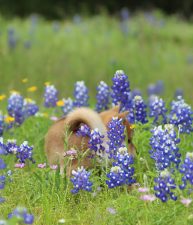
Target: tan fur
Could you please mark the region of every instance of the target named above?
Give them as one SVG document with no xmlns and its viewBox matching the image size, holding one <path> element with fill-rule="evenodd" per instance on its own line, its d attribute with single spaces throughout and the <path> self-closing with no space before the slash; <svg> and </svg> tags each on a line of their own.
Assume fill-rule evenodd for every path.
<svg viewBox="0 0 193 225">
<path fill-rule="evenodd" d="M 92 110 L 88 108 L 78 108 L 68 114 L 66 118 L 60 119 L 53 124 L 48 131 L 45 138 L 45 149 L 49 164 L 57 164 L 59 160 L 60 168 L 60 173 L 62 174 L 64 170 L 64 152 L 74 147 L 80 151 L 84 151 L 88 149 L 88 145 L 89 137 L 80 137 L 76 135 L 76 131 L 79 127 L 81 123 L 87 124 L 91 129 L 98 128 L 101 133 L 106 137 L 106 128 L 108 124 L 112 118 L 118 116 L 119 118 L 123 118 L 125 127 L 126 125 L 128 136 L 131 140 L 131 135 L 130 123 L 126 122 L 125 117 L 128 112 L 123 113 L 119 113 L 119 107 L 115 107 L 112 109 L 106 111 L 99 114 Z M 82 165 L 87 168 L 92 166 L 91 160 L 87 157 L 86 157 L 80 161 L 79 163 L 77 159 L 73 159 L 70 167 L 67 168 L 67 175 L 70 176 L 72 170 Z M 130 153 L 134 154 L 134 147 L 131 143 Z M 67 136 L 67 131 L 71 132 Z M 77 164 L 80 163 L 80 165 Z"/>
</svg>

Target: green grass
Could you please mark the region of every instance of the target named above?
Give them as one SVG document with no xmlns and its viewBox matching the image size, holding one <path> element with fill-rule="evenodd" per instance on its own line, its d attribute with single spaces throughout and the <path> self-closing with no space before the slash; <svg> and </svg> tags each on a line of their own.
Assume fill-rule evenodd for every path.
<svg viewBox="0 0 193 225">
<path fill-rule="evenodd" d="M 156 20 L 163 19 L 166 24 L 162 27 L 154 26 L 148 23 L 140 13 L 129 21 L 129 33 L 126 37 L 120 30 L 120 23 L 114 18 L 110 18 L 103 15 L 92 18 L 85 18 L 81 24 L 74 24 L 70 21 L 61 21 L 61 27 L 58 33 L 54 33 L 50 22 L 39 19 L 33 38 L 28 33 L 30 26 L 30 21 L 17 19 L 8 21 L 0 17 L 0 28 L 2 33 L 0 37 L 0 94 L 9 95 L 10 90 L 15 89 L 19 91 L 26 97 L 34 98 L 40 105 L 43 101 L 42 96 L 45 81 L 50 81 L 60 90 L 60 98 L 72 96 L 74 82 L 83 79 L 90 90 L 91 104 L 94 105 L 95 88 L 97 83 L 102 79 L 111 85 L 111 78 L 117 69 L 123 69 L 128 74 L 132 89 L 139 88 L 145 93 L 148 84 L 163 79 L 165 86 L 164 99 L 169 102 L 172 98 L 176 88 L 181 87 L 184 91 L 187 102 L 193 104 L 192 94 L 193 74 L 193 63 L 187 63 L 187 57 L 192 55 L 193 45 L 193 25 L 175 18 L 167 18 L 156 12 Z M 7 170 L 12 170 L 13 182 L 7 184 L 1 194 L 6 198 L 6 202 L 0 205 L 0 217 L 5 218 L 18 205 L 25 206 L 35 217 L 35 225 L 49 225 L 58 224 L 58 219 L 65 218 L 66 224 L 97 225 L 118 224 L 139 225 L 162 225 L 169 224 L 180 225 L 193 224 L 193 219 L 189 218 L 193 213 L 193 203 L 187 208 L 180 203 L 180 196 L 187 196 L 186 192 L 177 191 L 179 198 L 177 202 L 169 201 L 163 204 L 159 199 L 149 204 L 139 199 L 140 195 L 135 188 L 130 191 L 126 188 L 118 188 L 110 191 L 105 184 L 105 172 L 97 176 L 97 170 L 93 169 L 91 179 L 94 183 L 93 192 L 89 193 L 82 192 L 76 195 L 70 193 L 72 186 L 68 179 L 63 179 L 59 174 L 48 169 L 38 169 L 37 164 L 47 161 L 43 150 L 44 136 L 52 122 L 47 118 L 38 118 L 34 117 L 26 120 L 22 126 L 4 134 L 5 140 L 15 138 L 19 144 L 28 139 L 30 145 L 34 145 L 34 156 L 36 164 L 29 163 L 25 169 L 14 169 L 15 157 L 11 156 L 4 157 L 7 164 Z M 153 189 L 153 179 L 157 176 L 153 161 L 149 155 L 150 124 L 144 126 L 140 125 L 135 127 L 134 142 L 138 151 L 135 161 L 135 178 L 142 187 L 146 184 Z M 11 51 L 7 46 L 6 33 L 9 26 L 15 27 L 18 38 L 18 47 Z M 192 150 L 192 142 L 193 134 L 189 135 L 181 135 L 180 151 L 184 160 L 185 153 Z M 27 50 L 23 46 L 23 40 L 32 39 L 32 48 Z M 27 88 L 33 85 L 37 86 L 38 90 L 33 93 L 27 92 Z M 1 101 L 0 108 L 5 113 L 6 101 Z M 112 215 L 108 211 L 109 206 L 116 209 L 116 214 Z M 52 115 L 54 111 L 44 109 L 42 106 L 40 110 Z M 25 85 L 20 81 L 27 77 L 29 81 Z M 98 186 L 102 187 L 102 191 L 97 191 Z M 93 196 L 94 191 L 98 194 Z"/>
</svg>

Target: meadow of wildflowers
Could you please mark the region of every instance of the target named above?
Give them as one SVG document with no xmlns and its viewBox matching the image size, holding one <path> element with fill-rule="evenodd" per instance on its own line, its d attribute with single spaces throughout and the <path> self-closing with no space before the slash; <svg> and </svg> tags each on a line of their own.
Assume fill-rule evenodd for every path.
<svg viewBox="0 0 193 225">
<path fill-rule="evenodd" d="M 193 111 L 192 106 L 193 63 L 190 59 L 193 46 L 191 42 L 191 25 L 175 18 L 166 18 L 159 13 L 151 14 L 151 21 L 146 13 L 133 16 L 123 9 L 120 20 L 103 16 L 87 19 L 79 17 L 72 21 L 54 22 L 53 24 L 35 16 L 23 21 L 16 19 L 9 22 L 0 17 L 0 58 L 0 76 L 1 80 L 0 87 L 0 224 L 35 224 L 39 225 L 68 224 L 132 224 L 145 225 L 182 224 L 193 224 Z M 77 132 L 77 136 L 89 136 L 89 156 L 96 166 L 89 170 L 82 167 L 73 170 L 70 178 L 59 174 L 58 165 L 49 165 L 44 154 L 44 137 L 50 125 L 58 118 L 65 116 L 76 107 L 88 106 L 99 112 L 108 109 L 120 103 L 120 111 L 129 110 L 127 118 L 133 130 L 133 143 L 136 148 L 136 156 L 131 156 L 127 151 L 128 143 L 122 120 L 115 116 L 108 125 L 107 137 L 103 136 L 97 129 L 92 130 L 83 123 Z M 81 160 L 84 156 L 76 148 L 68 150 L 64 156 L 66 165 L 73 159 Z M 104 138 L 109 138 L 105 145 Z M 179 32 L 183 28 L 185 32 Z"/>
</svg>

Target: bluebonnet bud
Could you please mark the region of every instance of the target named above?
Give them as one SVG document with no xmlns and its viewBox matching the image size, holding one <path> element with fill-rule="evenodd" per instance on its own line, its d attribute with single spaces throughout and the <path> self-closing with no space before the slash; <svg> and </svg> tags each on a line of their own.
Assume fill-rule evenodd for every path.
<svg viewBox="0 0 193 225">
<path fill-rule="evenodd" d="M 161 94 L 164 90 L 164 85 L 162 80 L 158 80 L 156 84 L 150 84 L 148 87 L 147 91 L 149 96 L 153 95 L 157 95 Z"/>
<path fill-rule="evenodd" d="M 75 97 L 74 103 L 74 107 L 81 107 L 88 106 L 88 100 L 89 98 L 88 93 L 88 89 L 85 85 L 84 81 L 79 81 L 75 83 L 74 90 L 74 99 Z"/>
<path fill-rule="evenodd" d="M 182 183 L 179 187 L 181 188 L 179 189 L 184 189 L 187 185 L 187 183 L 190 183 L 190 185 L 193 185 L 193 153 L 188 152 L 186 155 L 186 157 L 183 164 L 181 165 L 180 166 L 180 170 L 179 168 L 180 173 L 184 174 L 183 175 L 182 179 Z"/>
<path fill-rule="evenodd" d="M 99 112 L 104 111 L 102 110 L 107 110 L 109 106 L 110 100 L 110 89 L 108 85 L 103 81 L 101 81 L 97 88 L 97 94 L 96 99 L 97 97 L 96 111 Z"/>
<path fill-rule="evenodd" d="M 193 131 L 193 126 L 192 128 L 193 122 L 193 112 L 190 105 L 187 104 L 182 97 L 183 96 L 178 96 L 177 99 L 177 101 L 172 101 L 171 106 L 171 111 L 169 116 L 170 120 L 170 123 L 175 125 L 175 126 L 179 128 L 180 133 L 189 133 Z"/>
<path fill-rule="evenodd" d="M 62 110 L 65 116 L 70 112 L 73 110 L 73 100 L 70 98 L 66 98 L 68 99 L 64 99 L 64 105 L 62 106 Z"/>
<path fill-rule="evenodd" d="M 13 92 L 10 96 L 8 100 L 8 104 L 7 108 L 9 115 L 13 117 L 15 120 L 16 124 L 22 124 L 24 120 L 23 108 L 23 104 L 24 102 L 23 98 L 19 93 L 15 92 Z"/>
<path fill-rule="evenodd" d="M 133 100 L 135 96 L 142 96 L 142 94 L 140 90 L 138 89 L 133 89 L 131 92 L 131 97 Z"/>
<path fill-rule="evenodd" d="M 166 123 L 167 121 L 166 115 L 167 109 L 165 107 L 165 103 L 162 99 L 157 96 L 152 95 L 151 97 L 150 95 L 149 102 L 149 107 L 150 111 L 149 115 L 150 117 L 154 117 L 154 123 L 158 123 L 160 118 L 161 116 L 162 118 L 162 122 L 160 123 Z"/>
<path fill-rule="evenodd" d="M 17 219 L 21 219 L 24 224 L 33 224 L 34 220 L 34 216 L 33 215 L 28 213 L 26 208 L 21 207 L 17 207 L 14 211 L 13 209 L 13 212 L 8 215 L 8 219 L 10 219 L 14 217 L 19 218 Z"/>
<path fill-rule="evenodd" d="M 131 102 L 130 84 L 128 80 L 128 76 L 121 70 L 117 70 L 113 78 L 112 79 L 113 83 L 112 87 L 112 91 L 111 95 L 112 101 L 114 105 L 118 105 L 120 102 L 121 106 L 121 109 L 122 111 L 127 110 L 130 106 Z"/>
<path fill-rule="evenodd" d="M 84 167 L 81 167 L 80 169 L 79 167 L 77 171 L 73 170 L 72 173 L 73 177 L 71 179 L 72 184 L 73 182 L 74 188 L 70 191 L 74 194 L 78 193 L 80 190 L 84 190 L 90 192 L 92 189 L 92 182 L 90 181 L 89 180 L 91 173 L 85 170 Z"/>
<path fill-rule="evenodd" d="M 24 99 L 23 110 L 25 118 L 27 118 L 34 115 L 39 111 L 39 107 L 37 106 L 36 102 L 30 99 Z"/>
<path fill-rule="evenodd" d="M 90 134 L 89 147 L 92 152 L 93 150 L 95 154 L 96 153 L 100 155 L 105 149 L 104 145 L 103 144 L 104 135 L 102 135 L 99 131 L 97 127 L 96 129 L 92 130 Z"/>
<path fill-rule="evenodd" d="M 76 135 L 79 136 L 86 137 L 86 136 L 90 137 L 91 133 L 91 130 L 89 126 L 85 124 L 82 124 L 78 130 L 77 129 Z"/>
<path fill-rule="evenodd" d="M 182 96 L 183 98 L 184 94 L 184 93 L 182 89 L 178 88 L 179 89 L 176 89 L 174 96 L 176 99 L 178 96 Z"/>
<path fill-rule="evenodd" d="M 171 199 L 175 201 L 177 200 L 177 195 L 176 197 L 173 191 L 175 188 L 176 190 L 176 185 L 174 179 L 172 178 L 170 173 L 166 170 L 165 170 L 161 172 L 159 177 L 154 179 L 155 183 L 154 189 L 155 193 L 155 196 L 161 200 L 163 202 L 169 201 L 167 200 L 170 199 Z"/>
<path fill-rule="evenodd" d="M 49 108 L 50 107 L 55 107 L 56 105 L 57 100 L 58 102 L 58 90 L 53 86 L 55 85 L 46 85 L 44 92 L 44 106 Z"/>
<path fill-rule="evenodd" d="M 112 188 L 126 184 L 126 185 L 130 185 L 134 183 L 135 183 L 135 179 L 133 178 L 134 172 L 134 168 L 130 166 L 134 163 L 133 158 L 132 156 L 128 154 L 127 149 L 126 147 L 121 147 L 117 152 L 116 159 L 114 163 L 113 161 L 113 166 L 111 169 L 110 173 L 107 174 L 107 178 L 110 178 L 106 182 L 109 188 Z"/>
<path fill-rule="evenodd" d="M 3 141 L 3 137 L 0 137 L 0 155 L 5 155 L 6 153 L 6 146 Z"/>
<path fill-rule="evenodd" d="M 159 170 L 163 170 L 166 168 L 170 168 L 172 164 L 175 164 L 178 169 L 179 164 L 181 161 L 180 159 L 181 155 L 179 152 L 179 148 L 176 146 L 179 144 L 180 140 L 177 136 L 173 126 L 174 125 L 168 124 L 164 126 L 164 129 L 162 129 L 162 126 L 155 127 L 151 132 L 152 132 L 152 136 L 150 140 L 150 144 L 152 148 L 150 151 L 151 157 L 155 160 L 156 168 Z"/>
<path fill-rule="evenodd" d="M 107 133 L 108 137 L 109 140 L 107 144 L 108 144 L 108 149 L 106 150 L 109 155 L 109 158 L 115 158 L 118 148 L 122 147 L 125 139 L 124 130 L 125 128 L 123 124 L 122 119 L 120 119 L 117 117 L 113 117 L 111 121 L 110 121 L 108 125 L 108 129 L 109 129 Z"/>
</svg>

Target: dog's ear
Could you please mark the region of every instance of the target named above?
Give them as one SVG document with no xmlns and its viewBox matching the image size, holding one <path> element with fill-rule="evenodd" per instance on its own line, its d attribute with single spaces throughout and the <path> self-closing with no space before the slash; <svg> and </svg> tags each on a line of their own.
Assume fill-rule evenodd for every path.
<svg viewBox="0 0 193 225">
<path fill-rule="evenodd" d="M 118 114 L 118 118 L 120 118 L 124 120 L 125 120 L 127 115 L 128 115 L 129 111 L 126 111 L 122 112 Z"/>
</svg>

